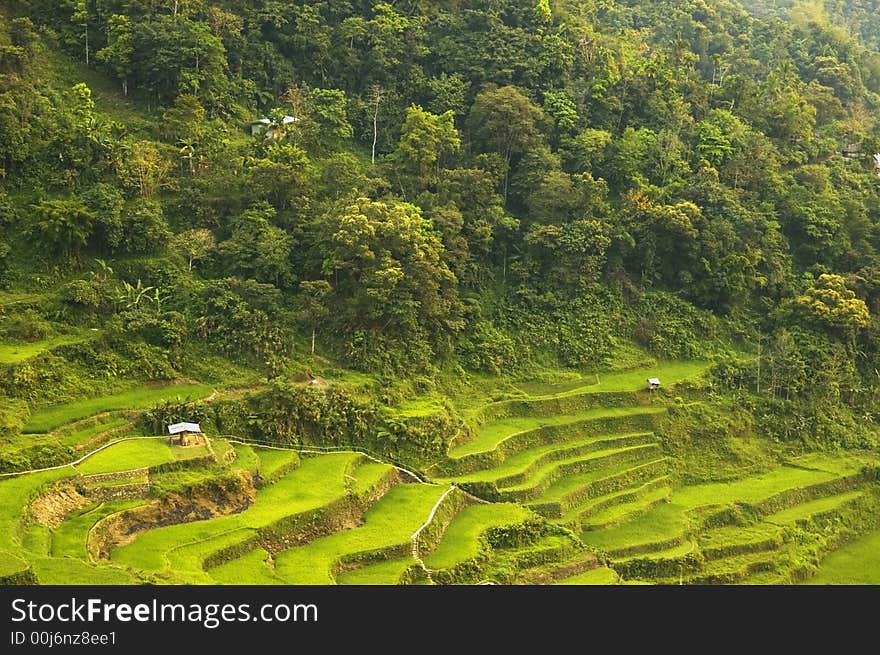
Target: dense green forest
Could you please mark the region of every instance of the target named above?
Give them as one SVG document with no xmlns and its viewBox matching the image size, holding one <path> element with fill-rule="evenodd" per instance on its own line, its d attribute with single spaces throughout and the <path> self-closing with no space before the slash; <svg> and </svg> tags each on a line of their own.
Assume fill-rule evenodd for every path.
<svg viewBox="0 0 880 655">
<path fill-rule="evenodd" d="M 542 370 L 629 368 L 649 358 L 719 358 L 711 384 L 767 438 L 816 446 L 872 444 L 880 405 L 880 185 L 872 156 L 880 150 L 880 26 L 876 1 L 772 2 L 721 0 L 459 0 L 390 2 L 238 0 L 6 0 L 0 10 L 0 332 L 7 349 L 49 343 L 28 358 L 9 357 L 2 372 L 2 428 L 8 437 L 19 432 L 34 408 L 114 389 L 118 380 L 202 379 L 255 372 L 283 395 L 288 374 L 334 366 L 379 380 L 376 402 L 397 403 L 404 383 L 423 391 L 474 375 L 539 376 Z"/>
</svg>

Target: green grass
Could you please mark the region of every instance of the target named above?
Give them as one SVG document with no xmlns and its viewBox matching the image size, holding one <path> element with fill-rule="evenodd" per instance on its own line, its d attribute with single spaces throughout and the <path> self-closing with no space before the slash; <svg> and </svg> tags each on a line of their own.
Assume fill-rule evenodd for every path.
<svg viewBox="0 0 880 655">
<path fill-rule="evenodd" d="M 813 585 L 880 585 L 880 529 L 862 537 L 846 545 L 827 556 L 820 563 L 819 572 L 803 584 Z"/>
<path fill-rule="evenodd" d="M 256 530 L 251 528 L 234 528 L 227 532 L 217 534 L 215 525 L 209 521 L 193 523 L 194 531 L 190 531 L 186 536 L 192 540 L 176 547 L 172 547 L 156 560 L 154 566 L 143 566 L 157 570 L 164 570 L 171 574 L 173 582 L 184 582 L 188 584 L 215 584 L 214 578 L 202 568 L 206 557 L 223 548 L 235 545 L 256 534 Z"/>
<path fill-rule="evenodd" d="M 457 514 L 448 526 L 438 547 L 423 560 L 428 568 L 436 570 L 448 568 L 477 556 L 480 552 L 480 536 L 493 526 L 507 526 L 521 523 L 530 516 L 530 512 L 521 506 L 508 503 L 499 503 L 495 504 L 480 504 L 467 507 Z"/>
<path fill-rule="evenodd" d="M 365 514 L 363 525 L 322 538 L 303 546 L 283 551 L 276 556 L 275 573 L 289 584 L 333 584 L 331 566 L 342 555 L 348 553 L 359 553 L 386 548 L 400 544 L 408 545 L 412 534 L 424 523 L 434 505 L 445 491 L 445 487 L 414 484 L 400 484 L 391 489 L 374 505 Z"/>
<path fill-rule="evenodd" d="M 10 575 L 26 570 L 29 565 L 25 559 L 7 550 L 0 549 L 0 577 L 4 577 Z"/>
<path fill-rule="evenodd" d="M 862 495 L 861 490 L 821 498 L 789 508 L 768 516 L 763 519 L 767 522 L 780 525 L 793 524 L 799 520 L 803 519 L 807 519 L 814 515 L 833 510 L 847 502 L 855 499 Z"/>
<path fill-rule="evenodd" d="M 94 425 L 78 429 L 59 435 L 61 443 L 68 446 L 75 446 L 89 441 L 101 433 L 126 425 L 130 421 L 123 417 L 109 417 L 106 421 L 100 422 Z"/>
<path fill-rule="evenodd" d="M 100 413 L 119 410 L 128 410 L 147 409 L 156 404 L 178 398 L 185 399 L 196 399 L 205 397 L 211 394 L 213 390 L 210 386 L 198 384 L 184 384 L 159 387 L 142 387 L 103 397 L 86 399 L 40 409 L 33 413 L 22 431 L 28 433 L 39 433 L 54 430 L 68 423 L 86 418 Z"/>
<path fill-rule="evenodd" d="M 434 394 L 431 394 L 408 399 L 393 408 L 396 415 L 400 417 L 404 417 L 408 418 L 428 416 L 444 410 L 444 400 L 441 396 Z"/>
<path fill-rule="evenodd" d="M 81 474 L 87 475 L 131 470 L 158 465 L 175 460 L 175 453 L 165 438 L 147 438 L 124 441 L 113 445 L 95 454 L 76 466 L 76 470 Z"/>
<path fill-rule="evenodd" d="M 353 484 L 353 489 L 356 494 L 361 495 L 365 494 L 371 490 L 379 481 L 393 469 L 392 465 L 378 462 L 368 461 L 358 466 L 351 476 L 354 480 L 349 479 Z"/>
<path fill-rule="evenodd" d="M 243 584 L 254 585 L 284 584 L 266 563 L 269 553 L 262 549 L 257 549 L 211 570 L 210 577 L 219 584 L 239 585 Z"/>
<path fill-rule="evenodd" d="M 385 585 L 396 584 L 406 570 L 417 562 L 409 556 L 404 558 L 392 559 L 355 569 L 339 574 L 336 579 L 338 584 L 347 585 Z"/>
<path fill-rule="evenodd" d="M 135 501 L 123 501 L 95 504 L 88 506 L 79 512 L 68 518 L 57 528 L 52 532 L 50 553 L 53 557 L 69 557 L 87 559 L 86 545 L 89 531 L 100 520 L 114 513 L 143 504 L 147 501 L 133 500 Z"/>
<path fill-rule="evenodd" d="M 80 331 L 76 333 L 54 336 L 48 339 L 29 343 L 19 344 L 0 343 L 0 364 L 14 364 L 36 356 L 60 346 L 83 342 L 96 337 L 97 333 L 86 331 Z"/>
<path fill-rule="evenodd" d="M 618 574 L 612 569 L 603 567 L 599 567 L 578 575 L 558 581 L 556 584 L 561 585 L 613 585 L 618 584 Z"/>
<path fill-rule="evenodd" d="M 491 422 L 481 427 L 474 439 L 450 451 L 449 456 L 453 458 L 459 458 L 465 455 L 492 450 L 507 438 L 515 434 L 549 426 L 557 426 L 584 420 L 635 415 L 649 413 L 658 413 L 664 411 L 663 407 L 652 408 L 640 407 L 624 407 L 622 408 L 604 408 L 589 410 L 575 414 L 558 415 L 549 417 L 517 417 L 507 418 Z"/>
<path fill-rule="evenodd" d="M 259 448 L 256 452 L 259 459 L 259 470 L 263 478 L 270 478 L 286 468 L 297 465 L 300 460 L 298 453 L 294 451 L 263 448 Z"/>
<path fill-rule="evenodd" d="M 234 443 L 232 445 L 236 455 L 235 459 L 233 463 L 233 467 L 238 470 L 249 471 L 254 471 L 259 470 L 260 464 L 260 457 L 254 448 L 248 445 Z"/>
<path fill-rule="evenodd" d="M 247 537 L 256 529 L 267 526 L 284 517 L 315 509 L 345 495 L 344 474 L 360 455 L 340 453 L 304 459 L 298 468 L 288 473 L 275 483 L 259 490 L 254 504 L 241 513 L 188 523 L 157 528 L 139 535 L 132 543 L 114 551 L 111 556 L 113 560 L 138 568 L 153 570 L 183 571 L 202 570 L 196 563 L 221 547 L 230 545 L 223 537 L 236 530 L 241 531 L 233 544 Z M 175 550 L 186 545 L 194 545 L 193 551 L 178 554 Z"/>
</svg>

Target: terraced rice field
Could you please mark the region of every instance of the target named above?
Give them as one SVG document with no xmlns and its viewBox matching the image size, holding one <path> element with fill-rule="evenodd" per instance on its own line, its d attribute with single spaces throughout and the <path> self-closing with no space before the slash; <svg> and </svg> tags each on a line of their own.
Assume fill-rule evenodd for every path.
<svg viewBox="0 0 880 655">
<path fill-rule="evenodd" d="M 23 433 L 37 433 L 48 432 L 59 428 L 66 424 L 102 413 L 111 411 L 147 409 L 161 402 L 178 399 L 199 399 L 210 395 L 213 390 L 210 386 L 198 384 L 183 384 L 158 387 L 143 387 L 104 397 L 94 398 L 43 408 L 32 413 L 23 429 Z"/>
<path fill-rule="evenodd" d="M 573 585 L 786 583 L 816 574 L 813 552 L 822 559 L 814 583 L 879 583 L 878 566 L 860 567 L 876 551 L 880 495 L 876 481 L 880 458 L 874 453 L 813 454 L 787 460 L 772 469 L 725 482 L 683 486 L 670 474 L 670 458 L 654 428 L 663 420 L 677 380 L 697 383 L 707 362 L 680 362 L 552 384 L 520 385 L 521 396 L 473 410 L 471 440 L 456 443 L 446 456 L 426 470 L 431 484 L 418 484 L 389 465 L 352 452 L 311 456 L 213 439 L 213 447 L 174 448 L 164 439 L 132 439 L 113 444 L 75 466 L 0 480 L 0 581 L 53 583 L 334 584 L 566 584 Z M 166 393 L 182 393 L 187 385 L 124 394 L 43 410 L 32 415 L 31 429 L 64 429 L 41 438 L 62 440 L 72 447 L 103 440 L 132 419 L 112 414 L 75 422 L 102 412 L 147 406 Z M 194 501 L 192 489 L 208 495 L 190 507 L 165 506 L 169 497 Z M 132 516 L 137 528 L 129 537 L 113 533 L 115 524 Z M 657 375 L 665 385 L 660 395 L 643 391 L 644 379 Z M 152 512 L 153 528 L 137 524 L 137 512 Z M 429 414 L 435 399 L 407 401 Z M 196 394 L 211 393 L 201 385 Z"/>
<path fill-rule="evenodd" d="M 448 569 L 479 556 L 481 551 L 481 540 L 487 530 L 497 527 L 503 527 L 515 525 L 524 521 L 529 517 L 529 512 L 520 506 L 512 504 L 480 504 L 467 507 L 456 516 L 447 528 L 439 545 L 425 560 L 425 564 L 432 570 Z"/>
<path fill-rule="evenodd" d="M 260 528 L 265 528 L 282 519 L 318 509 L 346 495 L 345 475 L 361 458 L 355 454 L 334 454 L 302 460 L 301 465 L 270 486 L 260 489 L 252 506 L 241 513 L 154 529 L 142 534 L 130 544 L 112 552 L 113 561 L 141 570 L 163 571 L 172 576 L 184 577 L 192 572 L 201 577 L 200 565 L 205 558 L 221 549 L 240 543 L 255 535 Z"/>
<path fill-rule="evenodd" d="M 365 513 L 363 524 L 353 529 L 339 532 L 316 540 L 306 545 L 280 552 L 275 556 L 275 575 L 282 581 L 289 584 L 331 584 L 335 582 L 334 565 L 341 564 L 347 560 L 355 564 L 375 558 L 381 559 L 408 554 L 411 548 L 411 537 L 424 521 L 445 490 L 445 487 L 416 484 L 401 484 L 393 488 Z M 416 563 L 410 559 L 409 564 Z"/>
</svg>

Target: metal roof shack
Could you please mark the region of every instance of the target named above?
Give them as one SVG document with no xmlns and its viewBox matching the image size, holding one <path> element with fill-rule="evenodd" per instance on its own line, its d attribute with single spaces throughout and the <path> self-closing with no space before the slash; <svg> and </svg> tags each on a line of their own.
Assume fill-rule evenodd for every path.
<svg viewBox="0 0 880 655">
<path fill-rule="evenodd" d="M 648 387 L 651 391 L 660 387 L 660 382 L 659 378 L 654 377 L 652 378 L 648 378 L 647 381 Z"/>
<path fill-rule="evenodd" d="M 168 430 L 169 434 L 174 435 L 185 433 L 201 433 L 200 426 L 198 423 L 182 422 L 168 425 Z"/>
<path fill-rule="evenodd" d="M 268 137 L 277 138 L 271 127 L 273 122 L 270 118 L 264 117 L 250 122 L 249 125 L 251 135 L 255 136 L 264 132 Z M 285 116 L 280 120 L 280 125 L 289 125 L 298 121 L 299 119 L 293 116 Z"/>
</svg>

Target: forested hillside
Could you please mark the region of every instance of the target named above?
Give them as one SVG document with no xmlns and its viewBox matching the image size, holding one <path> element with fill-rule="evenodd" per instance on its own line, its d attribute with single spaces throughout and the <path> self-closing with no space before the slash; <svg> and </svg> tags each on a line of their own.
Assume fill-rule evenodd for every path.
<svg viewBox="0 0 880 655">
<path fill-rule="evenodd" d="M 335 368 L 380 381 L 372 400 L 392 406 L 407 394 L 475 375 L 540 376 L 542 371 L 628 368 L 652 358 L 723 358 L 712 376 L 713 389 L 749 415 L 761 437 L 819 445 L 873 443 L 880 393 L 880 183 L 872 158 L 880 149 L 880 63 L 874 2 L 736 2 L 732 0 L 664 0 L 652 2 L 497 0 L 380 2 L 237 0 L 24 0 L 4 2 L 0 51 L 0 333 L 4 337 L 3 428 L 11 439 L 37 408 L 116 389 L 120 380 L 269 380 L 282 394 L 289 375 Z"/>
</svg>

